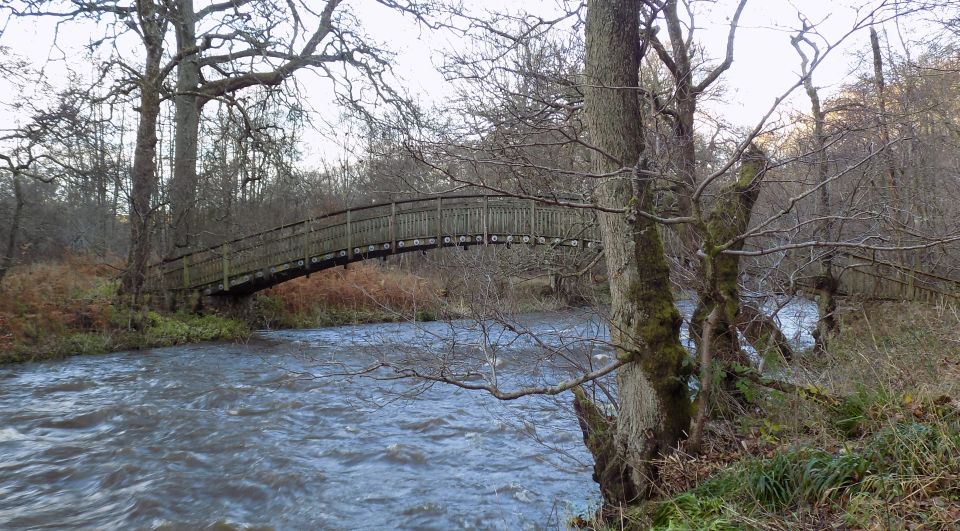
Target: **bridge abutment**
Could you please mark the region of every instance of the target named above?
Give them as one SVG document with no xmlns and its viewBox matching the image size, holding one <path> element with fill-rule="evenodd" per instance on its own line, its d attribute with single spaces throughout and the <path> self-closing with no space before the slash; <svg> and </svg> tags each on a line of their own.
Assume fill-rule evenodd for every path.
<svg viewBox="0 0 960 531">
<path fill-rule="evenodd" d="M 250 323 L 256 320 L 255 294 L 247 294 L 227 295 L 220 295 L 200 296 L 198 302 L 198 312 L 211 311 L 221 314 L 228 317 Z"/>
</svg>

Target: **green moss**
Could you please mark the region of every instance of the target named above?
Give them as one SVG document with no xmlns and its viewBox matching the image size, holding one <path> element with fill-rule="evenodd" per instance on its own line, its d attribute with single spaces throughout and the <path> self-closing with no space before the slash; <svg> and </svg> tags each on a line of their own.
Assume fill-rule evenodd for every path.
<svg viewBox="0 0 960 531">
<path fill-rule="evenodd" d="M 584 442 L 594 459 L 593 480 L 599 484 L 604 500 L 610 505 L 621 506 L 637 498 L 637 489 L 632 479 L 630 466 L 619 456 L 615 440 L 616 418 L 604 413 L 596 403 L 588 397 L 580 386 L 573 388 L 574 399 L 573 406 L 584 438 Z"/>
<path fill-rule="evenodd" d="M 668 266 L 664 257 L 662 243 L 656 227 L 652 222 L 637 220 L 638 226 L 635 235 L 635 257 L 637 264 L 638 276 L 626 295 L 636 308 L 638 315 L 633 317 L 632 326 L 634 336 L 640 339 L 638 351 L 621 353 L 639 364 L 647 380 L 656 394 L 661 408 L 662 428 L 657 435 L 659 446 L 656 451 L 665 451 L 682 438 L 689 426 L 691 410 L 688 387 L 688 380 L 691 370 L 686 349 L 680 344 L 679 335 L 682 318 L 675 304 L 674 295 L 670 287 Z"/>
<path fill-rule="evenodd" d="M 744 242 L 736 239 L 748 228 L 753 206 L 759 194 L 758 178 L 766 164 L 766 156 L 755 146 L 751 145 L 744 153 L 736 180 L 721 188 L 717 200 L 706 221 L 704 228 L 703 254 L 701 261 L 704 282 L 698 293 L 698 305 L 691 321 L 691 333 L 697 341 L 701 335 L 705 318 L 720 304 L 721 310 L 714 340 L 714 359 L 721 363 L 746 362 L 741 352 L 737 338 L 730 331 L 740 312 L 739 256 L 724 254 L 723 250 L 741 250 Z M 725 386 L 730 390 L 730 381 L 725 381 Z"/>
</svg>

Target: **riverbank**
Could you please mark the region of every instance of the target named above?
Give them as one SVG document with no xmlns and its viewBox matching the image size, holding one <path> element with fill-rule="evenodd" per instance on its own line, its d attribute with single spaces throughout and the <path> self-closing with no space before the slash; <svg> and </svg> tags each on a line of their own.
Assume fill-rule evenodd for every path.
<svg viewBox="0 0 960 531">
<path fill-rule="evenodd" d="M 236 341 L 248 338 L 252 330 L 246 323 L 219 315 L 165 314 L 143 310 L 135 311 L 118 304 L 115 270 L 110 264 L 95 262 L 82 257 L 72 257 L 62 262 L 32 265 L 13 269 L 7 276 L 0 291 L 0 364 L 5 363 L 64 358 L 68 356 L 169 346 L 206 341 Z"/>
<path fill-rule="evenodd" d="M 109 263 L 75 255 L 62 261 L 14 268 L 6 277 L 0 290 L 0 364 L 63 358 L 68 356 L 172 346 L 207 341 L 243 341 L 257 328 L 308 328 L 357 323 L 384 322 L 413 319 L 426 320 L 436 319 L 438 304 L 430 304 L 435 298 L 427 283 L 413 276 L 380 271 L 372 267 L 354 267 L 346 271 L 331 271 L 292 281 L 258 295 L 252 314 L 241 319 L 208 311 L 201 315 L 130 309 L 121 304 L 117 295 L 117 269 Z"/>
<path fill-rule="evenodd" d="M 464 318 L 474 313 L 473 303 L 435 279 L 375 264 L 355 264 L 347 269 L 332 269 L 289 281 L 257 294 L 252 310 L 241 319 L 209 310 L 200 315 L 128 309 L 117 298 L 116 266 L 89 258 L 74 256 L 63 261 L 13 268 L 0 287 L 0 363 L 56 359 L 69 356 L 170 346 L 207 341 L 243 341 L 256 329 L 303 329 L 358 324 Z M 518 283 L 506 291 L 509 299 L 499 300 L 501 312 L 508 306 L 515 313 L 556 310 L 564 307 L 563 301 L 548 295 L 550 281 L 537 279 Z"/>
<path fill-rule="evenodd" d="M 491 304 L 496 311 L 518 314 L 553 311 L 569 308 L 568 300 L 551 292 L 550 279 L 546 276 L 527 279 L 508 278 L 500 285 L 490 288 L 489 298 L 478 297 L 475 288 L 439 278 L 361 262 L 346 269 L 338 268 L 291 280 L 257 294 L 252 323 L 256 328 L 273 329 L 309 329 L 344 325 L 414 321 L 425 322 L 440 320 L 469 318 L 491 310 Z"/>
<path fill-rule="evenodd" d="M 745 380 L 741 382 L 750 407 L 717 417 L 710 425 L 707 450 L 698 457 L 679 453 L 663 460 L 662 490 L 656 500 L 601 522 L 579 523 L 599 529 L 767 529 L 771 530 L 828 529 L 955 529 L 960 516 L 960 314 L 956 308 L 900 303 L 884 303 L 848 308 L 842 316 L 842 335 L 829 344 L 828 355 L 805 354 L 778 368 L 783 379 L 798 385 L 793 394 L 773 390 Z"/>
</svg>

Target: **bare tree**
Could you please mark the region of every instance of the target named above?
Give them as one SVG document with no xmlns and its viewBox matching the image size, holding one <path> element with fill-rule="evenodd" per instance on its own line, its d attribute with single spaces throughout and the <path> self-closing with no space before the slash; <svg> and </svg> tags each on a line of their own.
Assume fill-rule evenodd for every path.
<svg viewBox="0 0 960 531">
<path fill-rule="evenodd" d="M 214 3 L 197 10 L 191 0 L 176 0 L 169 16 L 177 38 L 177 65 L 174 167 L 170 190 L 173 250 L 189 246 L 196 230 L 195 209 L 198 182 L 197 163 L 201 114 L 206 103 L 217 100 L 235 105 L 237 93 L 252 86 L 279 86 L 303 68 L 315 69 L 343 88 L 339 99 L 341 104 L 354 107 L 362 103 L 349 74 L 339 73 L 336 65 L 346 66 L 361 76 L 376 95 L 377 100 L 402 108 L 408 105 L 385 78 L 389 73 L 389 54 L 362 37 L 356 21 L 340 0 L 326 0 L 319 9 L 304 2 L 276 2 L 258 3 L 245 0 Z M 420 16 L 428 10 L 428 4 L 380 2 L 401 11 Z M 281 39 L 273 29 L 280 24 L 290 25 L 289 37 Z"/>
<path fill-rule="evenodd" d="M 160 4 L 150 0 L 137 0 L 136 13 L 130 14 L 137 19 L 139 36 L 145 51 L 144 64 L 137 83 L 140 95 L 140 101 L 138 110 L 139 120 L 136 136 L 131 178 L 130 207 L 130 243 L 126 268 L 121 279 L 121 290 L 132 297 L 135 303 L 140 300 L 148 262 L 150 258 L 151 235 L 154 208 L 152 202 L 157 186 L 156 163 L 157 125 L 162 97 L 161 90 L 164 77 L 162 65 L 164 36 L 166 31 L 166 18 Z"/>
<path fill-rule="evenodd" d="M 814 84 L 810 65 L 819 62 L 820 51 L 815 42 L 805 34 L 811 29 L 806 20 L 802 20 L 803 28 L 791 39 L 791 43 L 800 57 L 804 88 L 810 102 L 813 125 L 812 138 L 816 172 L 816 183 L 819 189 L 816 214 L 822 219 L 819 230 L 825 240 L 833 239 L 833 226 L 830 190 L 827 185 L 829 177 L 829 168 L 827 146 L 829 138 L 825 130 L 826 124 L 826 115 L 822 108 L 818 90 Z M 824 351 L 828 337 L 838 331 L 839 324 L 835 314 L 837 309 L 836 295 L 838 284 L 834 274 L 833 253 L 828 249 L 821 254 L 819 276 L 814 280 L 818 299 L 819 320 L 814 335 L 817 350 Z M 812 52 L 813 57 L 808 57 L 805 46 Z"/>
</svg>

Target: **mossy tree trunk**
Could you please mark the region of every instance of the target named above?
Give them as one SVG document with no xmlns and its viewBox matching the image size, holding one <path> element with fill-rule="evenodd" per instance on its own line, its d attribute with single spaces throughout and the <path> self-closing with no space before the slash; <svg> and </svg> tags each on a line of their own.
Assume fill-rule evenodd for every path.
<svg viewBox="0 0 960 531">
<path fill-rule="evenodd" d="M 721 188 L 719 196 L 705 224 L 705 236 L 701 261 L 704 279 L 698 294 L 698 304 L 692 319 L 691 334 L 698 339 L 702 333 L 704 320 L 716 307 L 720 310 L 713 337 L 713 358 L 720 363 L 738 363 L 745 366 L 751 362 L 741 348 L 736 332 L 740 307 L 739 270 L 740 261 L 737 255 L 723 253 L 727 250 L 742 250 L 743 240 L 739 238 L 747 229 L 759 191 L 759 185 L 767 165 L 766 155 L 754 145 L 750 145 L 743 155 L 736 180 Z"/>
<path fill-rule="evenodd" d="M 598 468 L 596 473 L 606 505 L 621 506 L 649 496 L 657 475 L 651 460 L 675 447 L 690 425 L 687 354 L 679 340 L 680 316 L 675 306 L 669 280 L 669 273 L 657 225 L 634 211 L 626 213 L 598 213 L 611 291 L 610 329 L 617 356 L 629 362 L 616 373 L 620 406 L 618 417 L 600 423 L 601 417 L 582 394 L 577 395 L 576 405 Z M 585 114 L 590 140 L 598 148 L 592 152 L 592 170 L 599 174 L 617 174 L 598 186 L 596 196 L 601 205 L 652 212 L 653 198 L 650 182 L 639 175 L 643 165 L 644 133 L 637 93 L 639 65 L 639 0 L 591 0 L 588 4 L 586 25 Z"/>
</svg>

